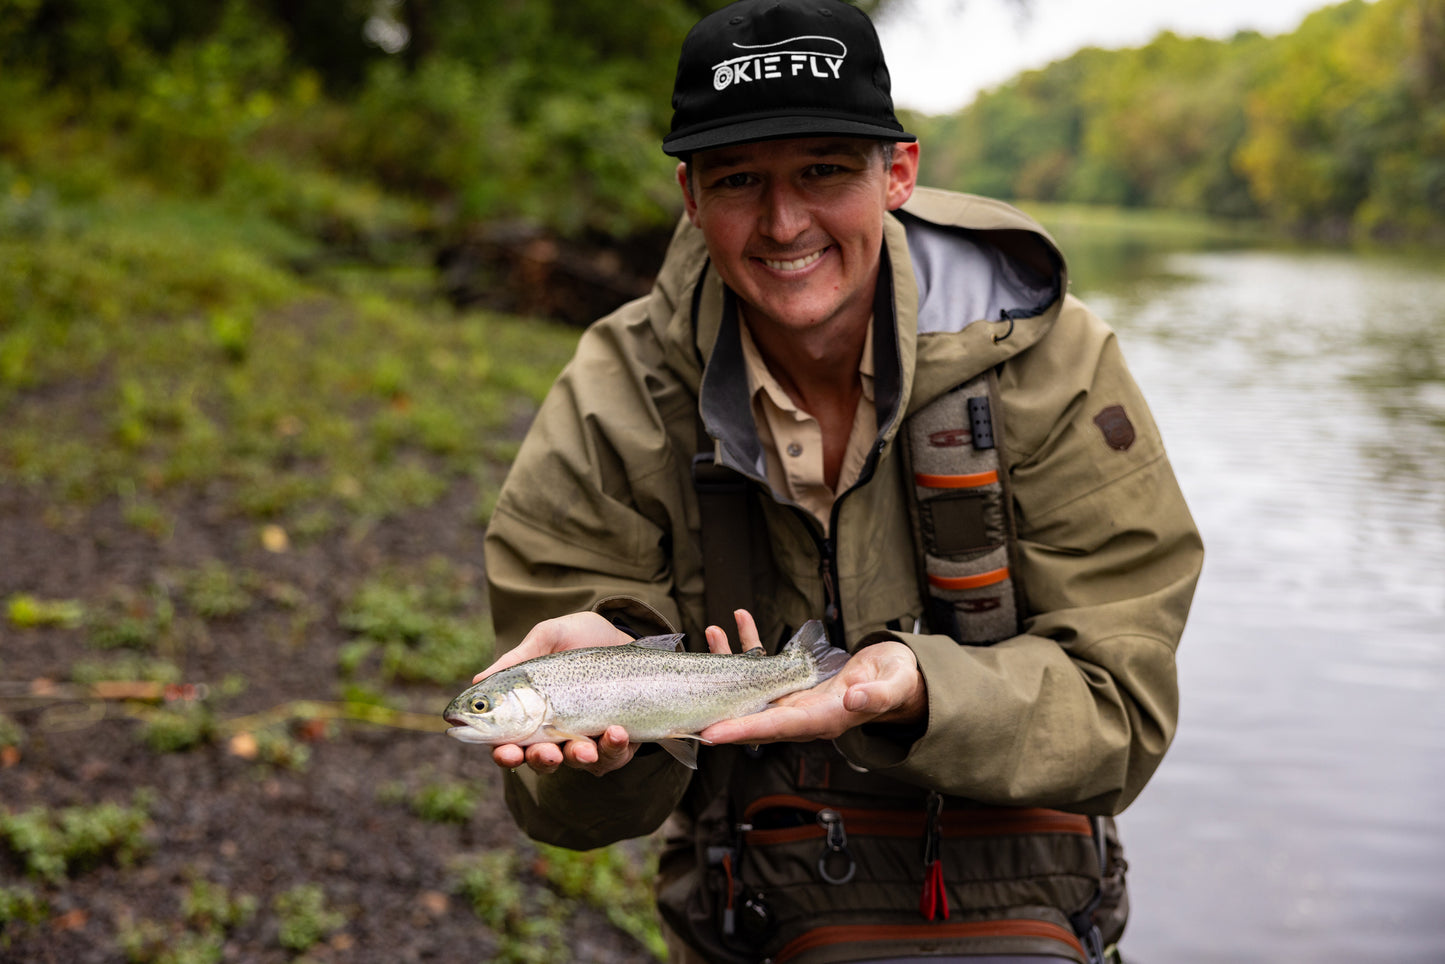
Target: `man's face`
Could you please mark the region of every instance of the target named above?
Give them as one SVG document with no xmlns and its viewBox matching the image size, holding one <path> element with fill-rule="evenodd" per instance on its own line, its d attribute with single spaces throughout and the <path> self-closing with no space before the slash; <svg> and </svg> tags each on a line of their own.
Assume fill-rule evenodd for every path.
<svg viewBox="0 0 1445 964">
<path fill-rule="evenodd" d="M 694 154 L 691 184 L 683 164 L 677 168 L 689 220 L 702 231 L 715 268 L 745 305 L 750 326 L 771 325 L 798 332 L 831 325 L 862 324 L 871 312 L 880 259 L 884 213 L 902 205 L 912 193 L 917 173 L 917 144 L 896 144 L 890 165 L 883 165 L 877 142 L 865 139 L 822 137 L 758 142 Z"/>
</svg>

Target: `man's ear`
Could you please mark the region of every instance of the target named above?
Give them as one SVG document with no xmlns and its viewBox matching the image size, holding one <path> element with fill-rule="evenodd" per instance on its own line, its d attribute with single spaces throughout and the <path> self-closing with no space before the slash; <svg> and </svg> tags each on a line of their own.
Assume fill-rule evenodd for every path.
<svg viewBox="0 0 1445 964">
<path fill-rule="evenodd" d="M 697 211 L 697 203 L 692 191 L 688 175 L 689 167 L 687 163 L 679 162 L 676 171 L 676 176 L 683 195 L 686 216 L 694 227 L 698 226 Z"/>
<path fill-rule="evenodd" d="M 889 174 L 887 201 L 887 209 L 891 211 L 900 208 L 911 196 L 916 185 L 919 160 L 919 144 L 915 142 L 895 143 Z"/>
</svg>

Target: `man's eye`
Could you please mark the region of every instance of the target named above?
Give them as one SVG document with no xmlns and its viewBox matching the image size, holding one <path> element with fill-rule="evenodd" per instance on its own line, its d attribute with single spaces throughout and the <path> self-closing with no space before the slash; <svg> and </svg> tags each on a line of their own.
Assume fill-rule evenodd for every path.
<svg viewBox="0 0 1445 964">
<path fill-rule="evenodd" d="M 810 169 L 810 173 L 816 177 L 826 177 L 841 173 L 845 170 L 841 165 L 821 163 L 813 165 Z"/>
<path fill-rule="evenodd" d="M 751 182 L 751 175 L 743 173 L 737 173 L 722 177 L 716 182 L 716 186 L 720 188 L 733 189 L 739 189 L 748 186 Z"/>
</svg>

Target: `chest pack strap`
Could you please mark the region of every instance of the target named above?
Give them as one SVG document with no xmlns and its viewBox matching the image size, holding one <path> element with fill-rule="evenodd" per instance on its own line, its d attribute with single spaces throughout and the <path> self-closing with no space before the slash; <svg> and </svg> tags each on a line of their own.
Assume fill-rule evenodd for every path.
<svg viewBox="0 0 1445 964">
<path fill-rule="evenodd" d="M 916 564 L 929 629 L 968 645 L 988 645 L 1018 634 L 1024 606 L 1016 571 L 1016 533 L 1004 448 L 1004 436 L 996 373 L 991 369 L 948 392 L 909 417 L 900 438 L 909 479 Z"/>
<path fill-rule="evenodd" d="M 705 618 L 707 625 L 718 625 L 732 637 L 735 633 L 734 610 L 753 607 L 751 577 L 753 569 L 751 503 L 746 480 L 736 472 L 716 464 L 712 441 L 699 417 L 697 431 L 697 451 L 692 460 L 691 470 L 701 518 L 701 545 L 704 561 Z M 702 651 L 707 649 L 705 642 L 699 641 Z"/>
</svg>

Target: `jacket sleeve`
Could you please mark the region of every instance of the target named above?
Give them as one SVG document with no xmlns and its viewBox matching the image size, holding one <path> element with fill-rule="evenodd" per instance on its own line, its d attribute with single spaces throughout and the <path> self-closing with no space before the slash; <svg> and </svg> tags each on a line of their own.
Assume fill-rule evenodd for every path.
<svg viewBox="0 0 1445 964">
<path fill-rule="evenodd" d="M 1004 366 L 1000 379 L 1019 538 L 1018 570 L 1028 605 L 1023 634 L 988 647 L 960 646 L 946 636 L 885 633 L 872 638 L 898 638 L 915 652 L 928 690 L 928 720 L 923 734 L 910 742 L 882 727 L 861 727 L 840 737 L 838 746 L 854 763 L 951 794 L 997 805 L 1048 806 L 1093 813 L 1119 813 L 1134 799 L 1154 772 L 1173 737 L 1179 709 L 1175 654 L 1202 562 L 1202 545 L 1166 456 L 1156 425 L 1126 367 L 1111 330 L 1070 298 L 1052 333 Z"/>
<path fill-rule="evenodd" d="M 677 599 L 676 562 L 668 547 L 681 538 L 685 521 L 677 518 L 677 452 L 667 433 L 666 406 L 684 404 L 684 394 L 658 375 L 664 366 L 648 314 L 671 309 L 664 292 L 655 293 L 591 327 L 581 338 L 576 354 L 546 397 L 510 471 L 487 529 L 485 551 L 491 610 L 500 652 L 514 646 L 541 620 L 571 612 L 597 610 L 637 635 L 676 631 L 681 622 Z M 535 839 L 581 850 L 652 832 L 667 817 L 687 787 L 692 772 L 664 753 L 641 752 L 628 766 L 601 777 L 566 768 L 542 777 L 528 770 L 505 775 L 507 804 L 521 828 Z"/>
</svg>

